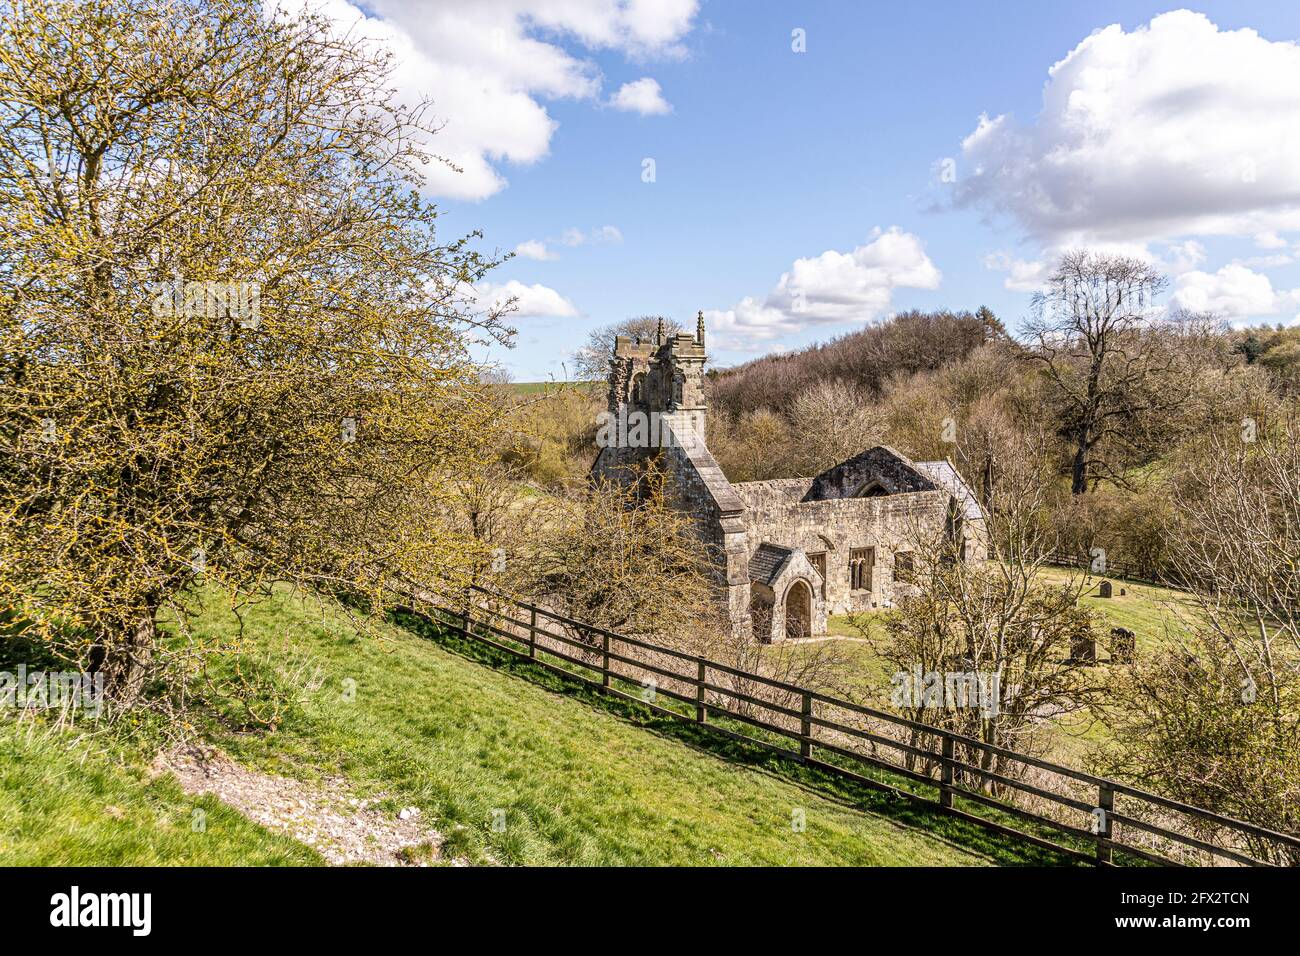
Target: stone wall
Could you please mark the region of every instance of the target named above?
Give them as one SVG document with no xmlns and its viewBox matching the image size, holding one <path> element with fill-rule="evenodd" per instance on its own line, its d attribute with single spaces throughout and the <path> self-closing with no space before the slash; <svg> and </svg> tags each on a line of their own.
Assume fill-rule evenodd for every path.
<svg viewBox="0 0 1300 956">
<path fill-rule="evenodd" d="M 693 440 L 691 419 L 685 413 L 666 417 L 665 422 L 678 440 L 659 451 L 659 460 L 671 476 L 677 508 L 691 515 L 709 550 L 724 597 L 733 629 L 748 637 L 751 632 L 748 557 L 752 550 L 747 533 L 743 503 L 702 441 Z"/>
<path fill-rule="evenodd" d="M 745 506 L 751 554 L 763 540 L 798 548 L 808 554 L 825 553 L 825 607 L 829 614 L 841 614 L 894 602 L 894 555 L 898 550 L 910 550 L 916 529 L 942 529 L 947 521 L 949 495 L 943 491 L 923 491 L 868 498 L 837 498 L 813 501 L 800 501 L 799 486 L 811 483 L 807 478 L 734 484 L 732 488 Z M 875 548 L 875 561 L 870 592 L 851 592 L 849 562 L 851 549 Z"/>
</svg>

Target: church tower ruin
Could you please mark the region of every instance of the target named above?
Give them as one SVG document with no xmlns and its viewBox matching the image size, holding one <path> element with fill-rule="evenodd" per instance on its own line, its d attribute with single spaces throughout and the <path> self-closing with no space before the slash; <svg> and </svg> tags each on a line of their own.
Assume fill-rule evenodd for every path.
<svg viewBox="0 0 1300 956">
<path fill-rule="evenodd" d="M 643 342 L 628 336 L 617 336 L 610 364 L 608 415 L 612 426 L 603 433 L 612 439 L 604 443 L 591 472 L 594 479 L 624 483 L 636 465 L 653 457 L 670 474 L 677 507 L 692 515 L 711 554 L 733 627 L 747 636 L 750 632 L 749 605 L 748 546 L 743 517 L 744 507 L 706 446 L 707 406 L 703 373 L 707 359 L 703 313 L 697 315 L 696 331 L 665 335 L 661 319 L 653 342 Z"/>
<path fill-rule="evenodd" d="M 705 441 L 707 409 L 704 386 L 704 367 L 706 360 L 703 313 L 698 314 L 695 336 L 685 331 L 666 337 L 661 319 L 653 342 L 645 343 L 627 336 L 617 336 L 612 358 L 608 404 L 609 414 L 619 417 L 635 412 L 667 417 L 678 435 L 684 437 L 688 428 L 701 444 Z"/>
<path fill-rule="evenodd" d="M 593 480 L 625 484 L 635 479 L 639 467 L 652 460 L 668 475 L 675 508 L 690 515 L 711 556 L 721 603 L 736 634 L 767 641 L 825 635 L 828 616 L 888 607 L 913 589 L 914 543 L 918 528 L 947 534 L 961 560 L 984 560 L 988 553 L 984 514 L 951 461 L 915 462 L 886 445 L 866 449 L 814 476 L 730 483 L 707 447 L 704 368 L 707 357 L 702 312 L 693 335 L 686 332 L 665 336 L 662 320 L 651 343 L 620 335 L 611 355 L 607 418 L 596 436 L 601 451 L 591 471 Z"/>
</svg>

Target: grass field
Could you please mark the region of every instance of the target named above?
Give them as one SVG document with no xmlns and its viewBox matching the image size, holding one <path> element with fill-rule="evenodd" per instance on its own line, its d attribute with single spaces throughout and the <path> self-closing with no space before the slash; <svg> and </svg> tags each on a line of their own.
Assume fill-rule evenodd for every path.
<svg viewBox="0 0 1300 956">
<path fill-rule="evenodd" d="M 1189 624 L 1199 622 L 1201 617 L 1192 599 L 1187 593 L 1173 589 L 1112 579 L 1113 589 L 1112 598 L 1100 598 L 1096 592 L 1102 578 L 1092 578 L 1089 590 L 1081 597 L 1080 604 L 1098 613 L 1103 636 L 1113 627 L 1124 627 L 1133 631 L 1136 637 L 1138 653 L 1155 648 L 1168 641 L 1172 635 L 1186 630 Z M 1049 569 L 1045 574 L 1047 580 L 1064 582 L 1069 576 L 1068 572 Z"/>
<path fill-rule="evenodd" d="M 1105 639 L 1112 627 L 1126 627 L 1135 633 L 1138 656 L 1149 652 L 1174 638 L 1201 618 L 1189 595 L 1179 590 L 1112 579 L 1113 590 L 1111 599 L 1097 596 L 1101 578 L 1092 578 L 1079 601 L 1098 615 L 1097 628 L 1100 639 Z M 890 667 L 881 659 L 872 643 L 859 640 L 844 640 L 838 650 L 852 662 L 838 689 L 854 700 L 887 709 L 890 684 Z M 1107 726 L 1085 714 L 1075 714 L 1053 722 L 1054 733 L 1050 758 L 1072 765 L 1079 765 L 1090 749 L 1108 740 Z M 862 637 L 860 626 L 865 623 L 873 640 L 883 636 L 885 617 L 891 610 L 854 616 L 832 616 L 828 621 L 828 634 L 852 639 Z M 1045 569 L 1043 578 L 1050 583 L 1066 583 L 1071 573 L 1060 569 Z M 1104 675 L 1106 665 L 1098 665 L 1098 672 Z M 790 650 L 775 650 L 771 653 L 790 653 Z"/>
<path fill-rule="evenodd" d="M 310 780 L 341 774 L 360 797 L 384 794 L 387 809 L 415 806 L 449 839 L 445 854 L 508 864 L 972 865 L 1060 862 L 1062 858 L 1020 846 L 887 794 L 834 783 L 765 753 L 654 716 L 644 708 L 604 698 L 570 682 L 446 638 L 383 624 L 374 636 L 357 635 L 338 606 L 280 593 L 245 614 L 245 639 L 283 674 L 314 675 L 274 733 L 237 732 L 212 717 L 203 722 L 205 735 L 237 760 L 267 772 Z M 212 800 L 187 798 L 170 778 L 149 779 L 145 757 L 122 750 L 77 750 L 56 734 L 27 733 L 7 720 L 0 749 L 0 863 L 282 864 L 318 862 L 312 850 L 263 830 Z M 232 633 L 234 616 L 209 609 L 197 624 L 206 634 Z M 195 805 L 208 811 L 206 832 L 194 833 L 189 825 Z M 505 812 L 504 833 L 490 825 L 497 810 Z M 798 810 L 807 828 L 791 826 Z"/>
<path fill-rule="evenodd" d="M 516 382 L 510 384 L 510 388 L 516 395 L 527 396 L 542 394 L 549 390 L 567 386 L 588 390 L 592 390 L 604 387 L 604 382 L 571 382 L 543 381 L 541 382 Z"/>
<path fill-rule="evenodd" d="M 742 767 L 635 723 L 558 681 L 543 687 L 487 660 L 475 659 L 396 627 L 385 628 L 380 639 L 353 636 L 344 620 L 327 608 L 308 623 L 291 597 L 283 596 L 253 612 L 248 622 L 263 643 L 287 660 L 310 658 L 326 678 L 320 690 L 276 737 L 249 737 L 224 741 L 234 755 L 284 771 L 286 763 L 302 772 L 325 767 L 342 772 L 364 790 L 383 791 L 420 808 L 445 833 L 457 834 L 455 851 L 473 859 L 528 864 L 973 864 L 985 857 L 952 846 L 941 829 L 931 834 L 851 807 L 776 776 L 763 767 Z M 498 834 L 489 825 L 495 809 L 505 810 L 506 831 Z M 795 809 L 804 811 L 806 831 L 794 833 L 790 822 Z M 346 702 L 340 688 L 347 678 L 356 682 L 356 699 Z"/>
<path fill-rule="evenodd" d="M 1104 638 L 1113 627 L 1124 627 L 1134 631 L 1138 653 L 1158 647 L 1200 620 L 1200 614 L 1189 594 L 1174 589 L 1113 579 L 1113 596 L 1105 599 L 1097 594 L 1102 578 L 1092 578 L 1080 599 L 1080 605 L 1096 612 L 1099 636 Z M 868 635 L 875 640 L 883 636 L 886 616 L 894 611 L 879 611 L 853 616 L 845 615 L 831 616 L 828 620 L 827 635 L 851 638 L 862 638 L 861 626 L 865 623 L 869 628 Z M 870 643 L 847 640 L 842 646 L 861 660 L 865 674 L 889 682 L 877 659 Z M 1065 583 L 1070 577 L 1069 572 L 1057 569 L 1046 569 L 1042 576 L 1047 583 Z"/>
<path fill-rule="evenodd" d="M 196 798 L 186 795 L 169 775 L 151 780 L 146 768 L 125 759 L 123 754 L 92 744 L 73 745 L 64 735 L 30 723 L 6 719 L 0 726 L 0 865 L 135 866 L 170 865 L 299 865 L 319 863 L 317 853 L 294 840 L 267 831 L 211 797 Z"/>
</svg>

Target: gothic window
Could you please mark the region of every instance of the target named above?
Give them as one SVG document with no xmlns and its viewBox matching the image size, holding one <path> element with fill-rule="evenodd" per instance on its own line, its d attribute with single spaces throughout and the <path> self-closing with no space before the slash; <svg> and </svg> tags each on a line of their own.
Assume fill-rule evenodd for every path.
<svg viewBox="0 0 1300 956">
<path fill-rule="evenodd" d="M 899 582 L 910 583 L 914 577 L 915 568 L 913 552 L 908 551 L 900 551 L 894 555 L 894 579 Z"/>
<path fill-rule="evenodd" d="M 875 548 L 861 548 L 859 549 L 851 549 L 849 555 L 849 574 L 851 591 L 872 591 L 872 576 L 875 559 Z"/>
<path fill-rule="evenodd" d="M 685 382 L 684 377 L 679 373 L 674 375 L 673 380 L 673 404 L 679 407 L 684 405 L 684 386 Z"/>
<path fill-rule="evenodd" d="M 634 404 L 641 405 L 645 403 L 645 373 L 639 373 L 633 378 L 631 399 Z"/>
<path fill-rule="evenodd" d="M 820 575 L 822 580 L 819 590 L 819 595 L 824 601 L 826 597 L 826 578 L 827 574 L 826 553 L 824 552 L 807 554 L 810 562 Z"/>
</svg>

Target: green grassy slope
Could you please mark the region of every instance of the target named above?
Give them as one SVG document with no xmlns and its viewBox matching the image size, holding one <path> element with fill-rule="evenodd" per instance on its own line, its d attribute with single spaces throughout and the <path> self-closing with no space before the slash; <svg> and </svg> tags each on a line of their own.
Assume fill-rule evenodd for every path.
<svg viewBox="0 0 1300 956">
<path fill-rule="evenodd" d="M 1098 597 L 1098 587 L 1104 578 L 1094 577 L 1087 592 L 1081 598 L 1081 605 L 1099 614 L 1099 629 L 1104 638 L 1112 627 L 1125 627 L 1135 632 L 1138 653 L 1154 649 L 1166 643 L 1172 634 L 1186 633 L 1190 627 L 1203 624 L 1203 617 L 1190 594 L 1174 589 L 1132 582 L 1112 577 L 1112 598 Z M 1065 580 L 1069 572 L 1049 570 L 1046 574 L 1050 581 Z"/>
<path fill-rule="evenodd" d="M 853 807 L 831 794 L 818 793 L 760 767 L 739 766 L 682 741 L 642 727 L 581 694 L 563 693 L 487 665 L 396 626 L 385 627 L 379 639 L 355 636 L 338 612 L 326 606 L 308 615 L 294 597 L 280 595 L 246 615 L 246 632 L 284 661 L 311 661 L 325 681 L 275 736 L 230 738 L 221 743 L 239 758 L 287 773 L 286 765 L 342 772 L 365 791 L 385 791 L 397 805 L 416 805 L 451 841 L 449 851 L 501 862 L 531 864 L 735 864 L 970 865 L 988 862 L 988 853 L 959 848 L 945 837 L 943 819 L 930 833 Z M 233 627 L 235 622 L 213 615 L 203 623 L 210 628 Z M 795 833 L 791 815 L 802 809 L 807 829 Z M 503 833 L 491 826 L 495 810 L 505 810 Z M 966 834 L 984 852 L 984 836 Z"/>
<path fill-rule="evenodd" d="M 383 796 L 386 810 L 418 805 L 426 821 L 449 837 L 445 855 L 512 864 L 982 865 L 1062 862 L 1060 856 L 1027 848 L 899 798 L 831 778 L 695 727 L 656 717 L 640 705 L 611 700 L 570 681 L 432 629 L 381 624 L 373 636 L 359 635 L 340 607 L 280 592 L 244 613 L 244 644 L 297 689 L 295 703 L 274 733 L 242 733 L 200 711 L 195 715 L 206 737 L 239 760 L 270 773 L 309 779 L 341 774 L 357 797 Z M 171 777 L 151 777 L 145 737 L 113 745 L 114 735 L 73 747 L 66 736 L 7 719 L 0 723 L 0 864 L 272 865 L 320 863 L 314 851 L 252 823 L 211 798 L 188 798 Z M 196 623 L 208 635 L 235 633 L 236 618 L 212 604 Z M 205 832 L 191 827 L 195 807 L 207 812 Z"/>
<path fill-rule="evenodd" d="M 185 795 L 171 776 L 150 780 L 143 768 L 123 765 L 100 750 L 71 744 L 59 734 L 7 719 L 0 727 L 0 865 L 301 865 L 321 862 L 315 852 L 289 838 L 270 833 L 211 797 L 194 798 Z"/>
</svg>

